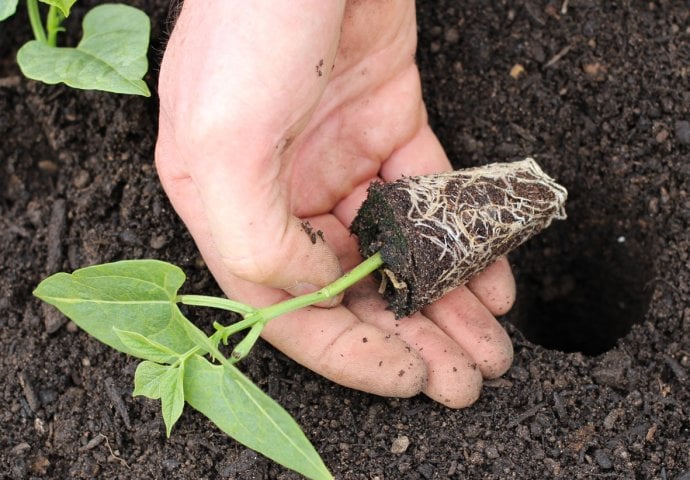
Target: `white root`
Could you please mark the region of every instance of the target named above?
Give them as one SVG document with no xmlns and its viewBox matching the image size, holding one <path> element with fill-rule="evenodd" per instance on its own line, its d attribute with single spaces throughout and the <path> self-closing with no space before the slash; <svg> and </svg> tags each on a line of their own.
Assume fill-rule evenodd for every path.
<svg viewBox="0 0 690 480">
<path fill-rule="evenodd" d="M 438 297 L 439 288 L 445 292 L 463 283 L 490 264 L 502 250 L 501 246 L 515 246 L 549 225 L 553 219 L 566 219 L 564 204 L 567 197 L 567 190 L 545 174 L 531 157 L 519 162 L 496 164 L 434 175 L 404 178 L 398 181 L 409 194 L 411 203 L 407 216 L 418 235 L 438 248 L 437 260 L 450 267 L 442 272 L 429 296 Z M 394 276 L 384 271 L 392 283 L 399 282 Z M 416 292 L 423 296 L 425 292 Z"/>
<path fill-rule="evenodd" d="M 393 286 L 396 290 L 401 290 L 407 288 L 407 283 L 403 281 L 398 280 L 394 272 L 387 268 L 382 268 L 381 271 L 385 274 L 381 276 L 381 282 L 378 291 L 379 294 L 384 294 L 389 281 L 390 281 Z"/>
<path fill-rule="evenodd" d="M 382 270 L 386 277 L 390 280 L 392 284 L 395 289 L 400 290 L 406 288 L 407 288 L 407 286 L 406 282 L 398 280 L 394 272 L 386 268 L 383 268 Z"/>
</svg>

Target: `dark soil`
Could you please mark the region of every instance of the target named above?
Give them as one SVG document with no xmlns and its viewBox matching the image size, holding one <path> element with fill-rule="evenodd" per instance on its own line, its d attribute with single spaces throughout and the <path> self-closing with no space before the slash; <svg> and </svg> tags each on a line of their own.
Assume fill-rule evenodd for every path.
<svg viewBox="0 0 690 480">
<path fill-rule="evenodd" d="M 461 411 L 448 410 L 422 396 L 404 400 L 381 398 L 341 388 L 309 372 L 262 343 L 243 364 L 247 374 L 295 415 L 337 477 L 362 479 L 431 478 L 608 478 L 689 480 L 690 476 L 690 198 L 690 19 L 687 0 L 463 1 L 419 2 L 419 60 L 432 123 L 458 168 L 534 155 L 545 170 L 569 188 L 568 221 L 559 222 L 511 256 L 519 284 L 518 305 L 505 319 L 516 348 L 515 364 L 503 378 L 489 383 L 476 405 Z M 157 101 L 41 85 L 21 78 L 12 60 L 17 47 L 31 34 L 23 12 L 0 28 L 0 241 L 3 249 L 0 270 L 0 478 L 113 478 L 248 479 L 297 477 L 226 438 L 202 416 L 188 409 L 168 440 L 156 402 L 130 396 L 136 362 L 92 340 L 31 296 L 32 289 L 46 274 L 118 259 L 153 257 L 179 263 L 190 277 L 189 291 L 219 293 L 194 246 L 160 188 L 152 163 L 156 126 Z M 168 1 L 135 2 L 154 16 L 151 87 L 163 42 Z M 206 329 L 217 317 L 204 311 L 197 322 Z M 401 454 L 390 449 L 404 435 L 410 444 Z M 84 12 L 81 6 L 70 21 L 78 23 Z"/>
</svg>

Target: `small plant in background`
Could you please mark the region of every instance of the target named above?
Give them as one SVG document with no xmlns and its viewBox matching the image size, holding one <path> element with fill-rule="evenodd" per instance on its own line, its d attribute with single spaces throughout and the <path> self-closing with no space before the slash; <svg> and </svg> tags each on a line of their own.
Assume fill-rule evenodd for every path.
<svg viewBox="0 0 690 480">
<path fill-rule="evenodd" d="M 150 20 L 144 12 L 131 6 L 119 4 L 106 4 L 95 7 L 86 14 L 83 20 L 83 37 L 76 47 L 59 47 L 57 40 L 58 34 L 64 30 L 63 24 L 76 0 L 40 0 L 40 4 L 48 4 L 47 12 L 42 16 L 39 0 L 26 0 L 27 11 L 34 37 L 20 48 L 17 54 L 17 62 L 22 72 L 26 77 L 49 84 L 64 83 L 72 88 L 99 90 L 116 93 L 150 96 L 150 91 L 142 79 L 148 68 L 147 53 L 150 34 Z M 18 5 L 18 0 L 0 0 L 0 22 L 14 14 Z"/>
<path fill-rule="evenodd" d="M 229 436 L 275 461 L 312 479 L 332 478 L 326 466 L 295 420 L 240 372 L 234 365 L 248 354 L 268 322 L 284 314 L 334 297 L 377 270 L 382 284 L 380 289 L 397 317 L 409 315 L 463 283 L 503 255 L 565 215 L 566 190 L 541 171 L 534 160 L 491 165 L 441 174 L 406 178 L 386 184 L 373 184 L 351 228 L 359 237 L 361 252 L 366 259 L 351 271 L 319 291 L 258 309 L 230 299 L 178 293 L 186 277 L 177 266 L 155 260 L 132 260 L 88 267 L 69 273 L 57 273 L 42 281 L 33 294 L 54 306 L 92 336 L 115 349 L 143 360 L 136 369 L 134 394 L 160 400 L 167 436 L 181 415 L 185 402 L 205 415 Z M 229 325 L 214 324 L 215 332 L 209 337 L 184 316 L 177 304 L 218 308 L 239 314 L 243 319 Z M 220 350 L 221 342 L 226 345 L 230 336 L 247 331 L 227 358 Z"/>
</svg>

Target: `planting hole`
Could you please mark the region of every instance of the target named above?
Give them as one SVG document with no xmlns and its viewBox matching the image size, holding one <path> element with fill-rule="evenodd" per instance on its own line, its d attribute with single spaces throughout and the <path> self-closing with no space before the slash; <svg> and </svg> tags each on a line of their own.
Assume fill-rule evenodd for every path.
<svg viewBox="0 0 690 480">
<path fill-rule="evenodd" d="M 574 199 L 567 206 L 570 218 L 566 222 L 552 225 L 549 230 L 523 247 L 515 256 L 515 272 L 518 285 L 517 303 L 509 318 L 529 340 L 546 348 L 570 352 L 578 351 L 588 355 L 596 355 L 613 348 L 618 340 L 629 332 L 632 325 L 643 321 L 651 296 L 649 282 L 653 279 L 651 260 L 655 256 L 636 228 L 625 228 L 626 222 L 637 217 L 608 216 L 602 208 L 595 208 L 591 197 L 579 202 Z M 582 202 L 593 208 L 578 209 Z"/>
</svg>

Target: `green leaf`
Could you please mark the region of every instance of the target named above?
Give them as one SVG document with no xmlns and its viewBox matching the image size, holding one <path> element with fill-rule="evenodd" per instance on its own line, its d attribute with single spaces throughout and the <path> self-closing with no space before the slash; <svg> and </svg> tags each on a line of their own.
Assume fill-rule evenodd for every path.
<svg viewBox="0 0 690 480">
<path fill-rule="evenodd" d="M 148 68 L 147 56 L 150 28 L 150 21 L 145 13 L 133 7 L 119 4 L 106 4 L 95 7 L 86 14 L 83 23 L 83 38 L 76 48 L 53 47 L 36 40 L 28 42 L 18 50 L 17 60 L 24 76 L 50 84 L 63 83 L 75 88 L 101 90 L 110 92 L 150 96 L 150 92 L 145 82 L 141 80 Z"/>
<path fill-rule="evenodd" d="M 180 417 L 183 411 L 185 399 L 184 390 L 184 382 L 185 362 L 174 368 L 169 368 L 160 378 L 160 382 L 159 387 L 163 417 L 166 428 L 166 435 L 168 438 L 174 425 Z"/>
<path fill-rule="evenodd" d="M 223 431 L 237 441 L 275 461 L 312 479 L 329 479 L 333 478 L 317 452 L 292 417 L 277 403 L 256 386 L 232 365 L 214 365 L 197 354 L 187 358 L 185 365 L 184 389 L 186 402 L 205 415 Z"/>
<path fill-rule="evenodd" d="M 144 396 L 155 400 L 161 398 L 160 388 L 161 378 L 171 367 L 167 365 L 162 365 L 149 361 L 142 361 L 137 367 L 135 372 L 133 396 Z"/>
<path fill-rule="evenodd" d="M 77 0 L 39 0 L 43 3 L 57 7 L 61 12 L 66 19 L 69 15 L 71 8 L 76 1 Z"/>
<path fill-rule="evenodd" d="M 34 295 L 57 308 L 81 328 L 102 342 L 120 351 L 139 358 L 144 358 L 139 352 L 123 343 L 115 329 L 137 333 L 163 346 L 180 355 L 195 347 L 209 342 L 207 336 L 184 317 L 176 304 L 176 293 L 186 278 L 181 269 L 171 264 L 155 260 L 129 260 L 94 266 L 76 270 L 72 274 L 58 273 L 43 280 L 34 291 Z"/>
<path fill-rule="evenodd" d="M 121 330 L 114 327 L 115 332 L 121 341 L 130 351 L 135 352 L 137 357 L 163 364 L 174 362 L 178 357 L 176 353 L 163 345 L 135 332 Z"/>
<path fill-rule="evenodd" d="M 4 20 L 9 17 L 13 15 L 16 11 L 17 3 L 18 5 L 18 0 L 0 0 L 0 21 Z"/>
</svg>

